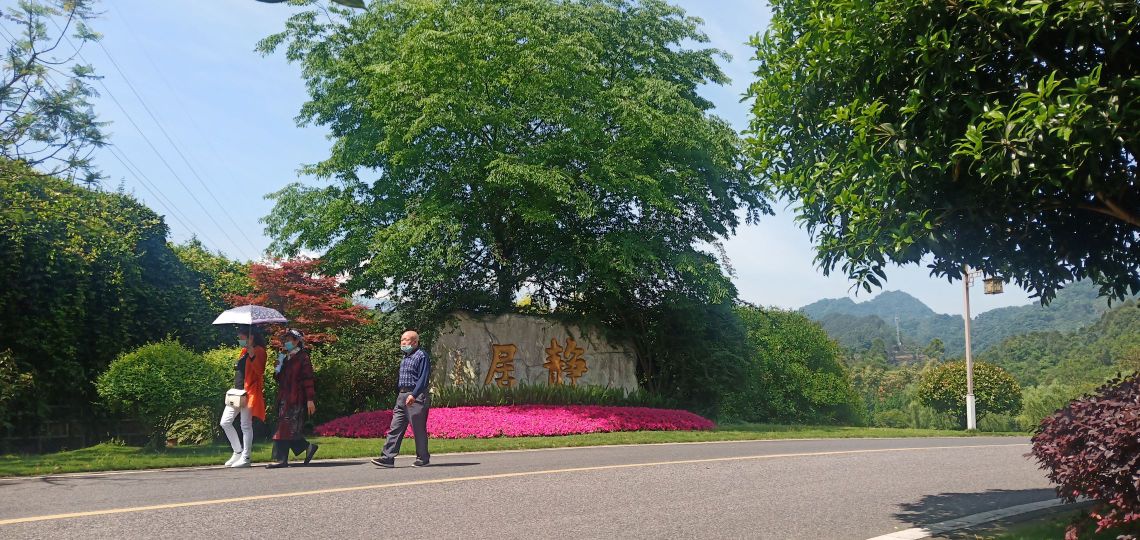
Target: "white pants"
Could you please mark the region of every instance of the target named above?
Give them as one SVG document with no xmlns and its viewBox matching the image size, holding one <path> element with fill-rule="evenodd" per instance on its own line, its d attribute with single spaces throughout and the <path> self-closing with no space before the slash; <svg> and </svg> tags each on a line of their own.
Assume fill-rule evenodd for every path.
<svg viewBox="0 0 1140 540">
<path fill-rule="evenodd" d="M 239 409 L 228 405 L 225 408 L 221 417 L 220 424 L 224 431 L 229 441 L 234 452 L 242 454 L 245 458 L 249 458 L 251 454 L 253 437 L 252 410 L 248 407 L 244 407 L 240 408 L 240 423 L 242 431 L 242 437 L 240 441 L 233 423 L 239 413 Z M 243 449 L 242 441 L 245 445 Z"/>
</svg>

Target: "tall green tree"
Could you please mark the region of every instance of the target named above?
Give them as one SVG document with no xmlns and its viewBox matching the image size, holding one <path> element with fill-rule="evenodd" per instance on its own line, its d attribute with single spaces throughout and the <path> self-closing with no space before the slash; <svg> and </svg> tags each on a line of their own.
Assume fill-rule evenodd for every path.
<svg viewBox="0 0 1140 540">
<path fill-rule="evenodd" d="M 1140 187 L 1137 164 L 1140 146 L 1140 3 L 1124 1 L 1038 0 L 861 2 L 852 0 L 774 0 L 771 28 L 753 40 L 759 65 L 749 96 L 755 98 L 750 140 L 752 152 L 782 194 L 798 202 L 799 217 L 818 241 L 818 260 L 826 273 L 838 267 L 868 289 L 881 283 L 888 263 L 906 264 L 929 260 L 932 275 L 960 279 L 963 263 L 1006 277 L 1048 301 L 1063 282 L 1089 278 L 1101 284 L 1101 293 L 1117 296 L 1140 291 Z"/>
<path fill-rule="evenodd" d="M 690 48 L 708 41 L 696 20 L 662 1 L 426 0 L 413 2 L 372 1 L 365 12 L 332 21 L 314 11 L 293 16 L 284 32 L 265 39 L 259 48 L 266 53 L 284 48 L 287 58 L 301 64 L 310 95 L 300 114 L 300 123 L 326 126 L 334 141 L 330 157 L 304 170 L 328 186 L 293 184 L 272 195 L 277 205 L 265 221 L 276 251 L 290 256 L 302 249 L 321 251 L 326 271 L 348 274 L 350 290 L 389 291 L 413 325 L 458 308 L 508 312 L 523 290 L 535 301 L 564 312 L 590 315 L 640 336 L 664 324 L 645 313 L 662 314 L 667 297 L 714 307 L 736 296 L 717 256 L 697 246 L 715 244 L 732 233 L 742 215 L 751 220 L 769 210 L 731 126 L 711 113 L 712 104 L 698 94 L 699 86 L 727 81 L 715 60 L 723 54 L 712 48 Z M 654 373 L 651 344 L 641 341 L 644 373 Z"/>
<path fill-rule="evenodd" d="M 181 244 L 171 244 L 170 247 L 188 273 L 190 279 L 197 283 L 198 291 L 203 301 L 194 305 L 201 310 L 197 313 L 187 313 L 189 318 L 198 321 L 211 321 L 221 312 L 232 307 L 229 298 L 236 295 L 246 295 L 253 291 L 253 283 L 250 273 L 251 264 L 230 259 L 220 252 L 211 252 L 195 237 Z M 234 343 L 233 328 L 228 326 L 200 326 L 201 337 L 191 344 L 197 351 L 212 347 L 220 343 Z"/>
<path fill-rule="evenodd" d="M 253 287 L 253 280 L 250 274 L 251 264 L 230 259 L 220 252 L 212 252 L 195 237 L 181 244 L 175 244 L 170 247 L 199 283 L 199 288 L 203 298 L 211 309 L 219 312 L 231 308 L 229 296 L 250 294 Z"/>
<path fill-rule="evenodd" d="M 93 0 L 20 0 L 0 13 L 8 44 L 0 70 L 0 157 L 21 161 L 50 176 L 64 177 L 90 185 L 99 182 L 101 175 L 92 162 L 92 151 L 106 144 L 103 123 L 99 122 L 90 101 L 97 94 L 91 85 L 96 77 L 93 68 L 79 58 L 84 44 L 98 40 L 100 36 L 86 24 L 97 15 Z"/>
<path fill-rule="evenodd" d="M 42 176 L 22 163 L 0 160 L 0 304 L 3 349 L 10 351 L 17 373 L 30 375 L 34 392 L 8 405 L 18 429 L 33 429 L 38 419 L 92 420 L 95 397 L 92 382 L 120 352 L 171 335 L 196 348 L 213 345 L 209 318 L 201 317 L 207 311 L 196 282 L 167 245 L 167 227 L 161 217 L 126 194 L 94 191 L 64 180 Z"/>
</svg>

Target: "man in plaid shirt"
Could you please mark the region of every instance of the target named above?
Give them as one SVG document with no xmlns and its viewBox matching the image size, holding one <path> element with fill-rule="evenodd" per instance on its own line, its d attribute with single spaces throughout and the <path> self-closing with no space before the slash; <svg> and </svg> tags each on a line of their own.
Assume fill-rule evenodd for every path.
<svg viewBox="0 0 1140 540">
<path fill-rule="evenodd" d="M 394 467 L 395 458 L 398 454 L 410 418 L 414 433 L 417 459 L 412 466 L 417 467 L 428 466 L 430 459 L 426 427 L 429 407 L 427 391 L 431 368 L 428 353 L 420 347 L 418 332 L 408 331 L 401 335 L 401 350 L 404 356 L 399 369 L 398 382 L 398 395 L 389 432 L 380 457 L 370 460 L 377 466 L 388 468 Z"/>
</svg>

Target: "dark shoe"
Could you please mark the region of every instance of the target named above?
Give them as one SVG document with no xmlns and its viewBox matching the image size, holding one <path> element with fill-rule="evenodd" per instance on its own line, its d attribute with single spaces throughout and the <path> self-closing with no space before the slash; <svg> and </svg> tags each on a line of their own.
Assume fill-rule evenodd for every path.
<svg viewBox="0 0 1140 540">
<path fill-rule="evenodd" d="M 318 449 L 318 445 L 314 444 L 309 444 L 308 451 L 307 449 L 306 455 L 303 462 L 305 465 L 309 464 Z"/>
<path fill-rule="evenodd" d="M 272 462 L 266 465 L 266 468 L 269 469 L 283 468 L 288 467 L 288 461 L 282 461 L 280 462 Z"/>
<path fill-rule="evenodd" d="M 424 467 L 429 466 L 430 462 L 431 461 L 427 461 L 418 459 L 413 463 L 413 467 Z"/>
<path fill-rule="evenodd" d="M 394 468 L 394 460 L 386 460 L 382 458 L 374 458 L 369 461 L 373 464 L 380 467 L 389 468 Z"/>
</svg>

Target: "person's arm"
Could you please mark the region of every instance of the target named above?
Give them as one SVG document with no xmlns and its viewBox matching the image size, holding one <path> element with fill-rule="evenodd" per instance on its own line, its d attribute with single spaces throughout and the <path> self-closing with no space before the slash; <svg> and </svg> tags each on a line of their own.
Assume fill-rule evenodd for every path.
<svg viewBox="0 0 1140 540">
<path fill-rule="evenodd" d="M 421 349 L 415 353 L 419 356 L 418 363 L 418 368 L 417 379 L 411 395 L 418 397 L 427 389 L 430 372 L 430 361 L 426 351 Z"/>
<path fill-rule="evenodd" d="M 311 361 L 307 352 L 301 357 L 300 375 L 306 401 L 311 402 L 315 402 L 315 394 L 314 371 Z"/>
</svg>

